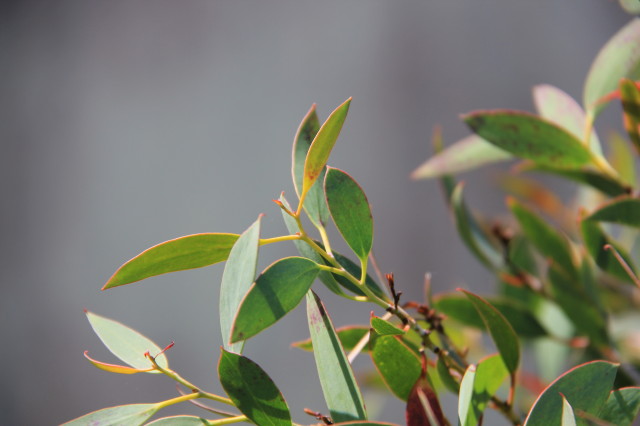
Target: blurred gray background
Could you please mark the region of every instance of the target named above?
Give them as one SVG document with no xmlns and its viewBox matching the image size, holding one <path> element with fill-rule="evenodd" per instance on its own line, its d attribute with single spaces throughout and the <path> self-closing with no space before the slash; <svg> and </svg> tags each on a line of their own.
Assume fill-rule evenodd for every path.
<svg viewBox="0 0 640 426">
<path fill-rule="evenodd" d="M 421 297 L 423 274 L 430 270 L 437 292 L 464 286 L 482 292 L 490 289 L 493 281 L 461 246 L 435 181 L 411 182 L 408 176 L 431 152 L 429 140 L 433 125 L 442 124 L 448 143 L 468 134 L 457 115 L 474 109 L 503 107 L 532 110 L 531 86 L 550 82 L 579 99 L 587 68 L 603 43 L 629 19 L 612 0 L 467 1 L 451 0 L 393 1 L 13 1 L 0 2 L 0 113 L 2 195 L 0 253 L 2 296 L 0 300 L 0 425 L 55 425 L 99 408 L 126 403 L 159 401 L 176 395 L 171 381 L 160 376 L 116 376 L 97 370 L 81 357 L 84 349 L 103 361 L 115 361 L 94 335 L 83 315 L 83 307 L 126 323 L 163 345 L 177 341 L 169 354 L 173 368 L 205 388 L 220 392 L 216 371 L 220 342 L 217 310 L 222 265 L 154 278 L 122 289 L 98 291 L 119 265 L 153 244 L 182 235 L 201 232 L 242 232 L 263 211 L 265 237 L 286 233 L 273 200 L 283 190 L 293 198 L 290 176 L 290 146 L 298 123 L 313 102 L 322 118 L 350 95 L 355 99 L 330 164 L 347 170 L 361 183 L 370 198 L 376 225 L 374 249 L 384 272 L 395 272 L 397 284 L 411 299 Z M 246 355 L 260 363 L 282 389 L 297 422 L 313 423 L 302 407 L 326 412 L 311 355 L 288 347 L 290 342 L 308 337 L 304 307 L 246 344 Z M 493 189 L 491 171 L 482 171 L 465 176 L 471 205 L 485 211 L 502 211 L 503 195 Z M 371 306 L 346 304 L 319 288 L 337 325 L 368 321 Z M 404 422 L 403 405 L 371 392 L 368 409 L 378 420 Z M 291 244 L 263 247 L 260 267 L 295 252 Z M 369 361 L 360 359 L 355 369 L 367 370 Z"/>
</svg>

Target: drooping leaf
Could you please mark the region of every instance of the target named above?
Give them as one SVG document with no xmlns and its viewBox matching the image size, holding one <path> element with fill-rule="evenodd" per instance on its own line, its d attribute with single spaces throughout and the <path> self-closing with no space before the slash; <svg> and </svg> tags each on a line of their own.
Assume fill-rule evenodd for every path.
<svg viewBox="0 0 640 426">
<path fill-rule="evenodd" d="M 638 127 L 640 124 L 640 91 L 633 80 L 626 79 L 622 79 L 619 84 L 619 88 L 620 92 L 623 110 L 623 120 L 625 128 L 631 141 L 635 147 L 637 152 L 640 152 L 640 132 Z"/>
<path fill-rule="evenodd" d="M 362 261 L 366 259 L 372 247 L 373 239 L 373 221 L 369 204 L 365 194 L 361 188 L 353 178 L 341 170 L 329 167 L 326 174 L 324 185 L 330 213 L 336 226 L 349 246 Z"/>
<path fill-rule="evenodd" d="M 597 417 L 613 425 L 620 426 L 631 426 L 637 418 L 640 411 L 640 387 L 626 387 L 611 392 L 604 406 Z"/>
<path fill-rule="evenodd" d="M 244 342 L 230 343 L 232 322 L 245 295 L 255 280 L 258 257 L 261 220 L 261 216 L 238 238 L 231 251 L 223 273 L 220 291 L 219 308 L 219 314 L 223 345 L 226 350 L 238 353 L 242 353 Z"/>
<path fill-rule="evenodd" d="M 591 163 L 592 155 L 577 137 L 558 125 L 547 120 L 525 112 L 506 110 L 494 110 L 490 111 L 479 111 L 464 115 L 463 119 L 473 132 L 500 148 L 505 150 L 518 157 L 531 160 L 539 164 L 551 166 L 556 168 L 575 169 Z"/>
<path fill-rule="evenodd" d="M 308 151 L 319 130 L 320 126 L 316 112 L 316 107 L 314 103 L 303 119 L 298 129 L 294 139 L 292 161 L 292 173 L 295 191 L 300 197 L 303 186 L 304 167 Z M 304 204 L 304 208 L 312 222 L 318 226 L 324 226 L 327 222 L 329 215 L 323 190 L 323 183 L 326 166 L 321 171 L 317 180 L 310 188 Z"/>
<path fill-rule="evenodd" d="M 107 348 L 118 358 L 132 367 L 136 369 L 143 370 L 149 369 L 152 365 L 151 361 L 144 354 L 149 352 L 151 356 L 156 356 L 156 361 L 158 365 L 164 368 L 168 367 L 168 362 L 166 357 L 159 347 L 145 336 L 121 323 L 88 311 L 87 310 L 86 315 L 94 331 Z"/>
<path fill-rule="evenodd" d="M 514 158 L 511 154 L 506 151 L 495 146 L 476 135 L 471 135 L 449 146 L 429 159 L 410 174 L 413 179 L 425 179 L 444 176 L 442 175 L 455 174 L 475 169 L 485 165 L 504 161 Z"/>
<path fill-rule="evenodd" d="M 333 111 L 317 133 L 309 149 L 305 160 L 301 194 L 300 197 L 303 201 L 308 192 L 324 170 L 331 152 L 337 140 L 348 112 L 351 101 L 351 97 Z"/>
<path fill-rule="evenodd" d="M 461 290 L 471 301 L 483 320 L 490 334 L 493 339 L 505 365 L 511 374 L 514 374 L 518 367 L 520 356 L 520 351 L 518 338 L 510 323 L 506 319 L 499 311 L 485 300 L 478 296 L 466 290 Z"/>
<path fill-rule="evenodd" d="M 156 404 L 133 404 L 129 405 L 124 405 L 106 408 L 92 412 L 63 424 L 63 426 L 110 426 L 133 425 L 141 425 L 158 411 L 160 407 Z"/>
<path fill-rule="evenodd" d="M 332 418 L 336 422 L 344 422 L 356 420 L 366 420 L 367 416 L 364 405 L 364 401 L 343 348 L 338 338 L 337 334 L 322 302 L 313 292 L 309 291 L 306 296 L 307 302 L 307 313 L 310 332 L 314 348 L 314 356 L 323 393 Z"/>
<path fill-rule="evenodd" d="M 400 399 L 407 401 L 413 387 L 420 376 L 421 368 L 421 364 L 419 359 L 414 352 L 410 349 L 398 338 L 392 335 L 381 336 L 374 330 L 372 330 L 369 343 L 370 353 L 374 364 L 388 388 Z"/>
<path fill-rule="evenodd" d="M 352 350 L 355 346 L 363 337 L 369 333 L 369 327 L 359 326 L 346 326 L 336 329 L 336 332 L 339 339 L 344 350 L 348 351 Z M 307 351 L 312 351 L 313 349 L 311 338 L 305 340 L 292 343 L 292 346 Z M 364 346 L 363 351 L 368 352 L 368 347 Z"/>
<path fill-rule="evenodd" d="M 607 222 L 609 222 L 640 228 L 640 199 L 636 198 L 623 196 L 624 197 L 619 197 L 604 205 L 587 217 L 588 220 Z"/>
<path fill-rule="evenodd" d="M 573 409 L 569 403 L 563 395 L 561 395 L 563 405 L 562 409 L 561 426 L 576 426 L 576 419 L 574 414 Z"/>
<path fill-rule="evenodd" d="M 407 426 L 443 426 L 448 424 L 445 418 L 436 393 L 430 383 L 427 374 L 427 367 L 426 358 L 423 357 L 422 368 L 420 376 L 412 388 L 407 401 L 406 412 L 406 422 Z"/>
<path fill-rule="evenodd" d="M 205 233 L 186 236 L 164 242 L 146 250 L 122 265 L 106 283 L 103 290 L 139 281 L 156 275 L 208 266 L 226 260 L 239 235 L 235 234 L 215 233 Z"/>
<path fill-rule="evenodd" d="M 586 111 L 592 110 L 596 115 L 601 107 L 594 105 L 599 99 L 617 88 L 620 79 L 625 78 L 636 80 L 640 77 L 640 20 L 633 19 L 610 39 L 599 52 L 591 66 L 586 79 L 583 96 Z"/>
<path fill-rule="evenodd" d="M 233 343 L 250 338 L 270 326 L 283 317 L 297 306 L 311 286 L 319 271 L 318 264 L 308 259 L 300 257 L 288 257 L 277 261 L 271 265 L 258 277 L 241 302 L 231 328 L 231 343 Z"/>
<path fill-rule="evenodd" d="M 544 84 L 533 87 L 533 97 L 536 108 L 542 117 L 564 128 L 581 140 L 583 139 L 585 127 L 586 119 L 585 113 L 582 108 L 570 95 L 558 88 L 551 85 Z M 589 148 L 594 153 L 598 155 L 602 155 L 602 148 L 598 136 L 593 130 L 590 137 Z"/>
<path fill-rule="evenodd" d="M 91 364 L 100 369 L 108 372 L 120 374 L 134 374 L 146 372 L 154 372 L 154 368 L 152 367 L 145 369 L 138 369 L 130 367 L 125 366 L 106 363 L 95 360 L 88 355 L 88 351 L 85 351 L 84 354 L 85 358 L 88 359 Z"/>
<path fill-rule="evenodd" d="M 561 422 L 563 409 L 562 394 L 566 398 L 575 412 L 580 411 L 597 416 L 607 400 L 612 389 L 618 365 L 604 361 L 594 361 L 577 366 L 562 375 L 548 386 L 539 396 L 532 407 L 525 421 L 525 426 L 546 426 L 552 424 L 557 424 Z"/>
<path fill-rule="evenodd" d="M 405 334 L 405 331 L 399 328 L 387 321 L 381 318 L 375 316 L 371 318 L 371 327 L 375 330 L 377 334 L 381 336 L 392 335 L 401 335 Z"/>
<path fill-rule="evenodd" d="M 184 415 L 178 415 L 174 416 L 164 417 L 151 422 L 146 424 L 145 426 L 208 426 L 210 422 L 200 417 Z"/>
<path fill-rule="evenodd" d="M 292 425 L 289 409 L 281 393 L 272 380 L 260 366 L 246 357 L 221 349 L 221 356 L 218 367 L 218 371 L 222 387 L 238 409 L 251 420 L 259 425 Z"/>
<path fill-rule="evenodd" d="M 475 417 L 475 416 L 472 404 L 473 402 L 474 384 L 476 372 L 476 366 L 472 364 L 466 370 L 460 383 L 459 397 L 458 402 L 458 424 L 461 426 L 466 426 L 472 423 Z M 478 422 L 474 423 L 474 425 Z"/>
</svg>

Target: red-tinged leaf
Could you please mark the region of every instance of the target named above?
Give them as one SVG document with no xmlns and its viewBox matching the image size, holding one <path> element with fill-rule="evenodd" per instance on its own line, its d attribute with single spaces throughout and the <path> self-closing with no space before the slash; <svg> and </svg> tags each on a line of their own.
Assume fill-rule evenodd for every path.
<svg viewBox="0 0 640 426">
<path fill-rule="evenodd" d="M 586 219 L 596 221 L 617 223 L 617 224 L 640 228 L 640 199 L 626 196 L 623 196 L 615 199 L 601 207 L 589 215 Z"/>
<path fill-rule="evenodd" d="M 427 365 L 425 357 L 423 353 L 422 368 L 420 376 L 412 388 L 407 402 L 406 411 L 406 422 L 407 426 L 443 426 L 447 424 L 436 393 L 431 386 L 427 377 Z"/>
<path fill-rule="evenodd" d="M 632 80 L 626 79 L 621 79 L 619 86 L 623 110 L 623 121 L 625 129 L 629 136 L 631 141 L 635 147 L 637 152 L 640 152 L 640 132 L 638 127 L 640 124 L 640 90 Z"/>
<path fill-rule="evenodd" d="M 239 236 L 235 234 L 212 233 L 185 236 L 164 242 L 150 248 L 128 261 L 117 270 L 104 286 L 103 290 L 131 283 L 162 274 L 208 266 L 226 260 L 234 244 Z"/>
<path fill-rule="evenodd" d="M 130 367 L 113 364 L 105 363 L 95 360 L 88 355 L 88 351 L 85 351 L 84 354 L 85 358 L 89 360 L 89 362 L 99 369 L 113 373 L 124 374 L 133 374 L 145 372 L 150 372 L 155 371 L 153 367 L 146 369 L 138 369 Z"/>
</svg>

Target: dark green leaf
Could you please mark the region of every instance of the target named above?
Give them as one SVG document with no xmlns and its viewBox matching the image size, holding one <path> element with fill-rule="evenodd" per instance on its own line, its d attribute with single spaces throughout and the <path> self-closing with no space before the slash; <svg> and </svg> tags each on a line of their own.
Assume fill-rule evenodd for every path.
<svg viewBox="0 0 640 426">
<path fill-rule="evenodd" d="M 106 408 L 92 412 L 83 416 L 63 424 L 63 426 L 84 426 L 88 425 L 95 426 L 110 426 L 133 425 L 141 425 L 159 410 L 158 404 L 131 404 Z"/>
<path fill-rule="evenodd" d="M 597 222 L 589 220 L 581 220 L 580 227 L 583 239 L 585 243 L 585 247 L 598 266 L 604 271 L 611 274 L 620 279 L 633 283 L 627 272 L 616 258 L 611 250 L 604 249 L 606 245 L 610 245 L 614 247 L 634 272 L 636 270 L 628 253 L 607 236 Z"/>
<path fill-rule="evenodd" d="M 598 417 L 605 421 L 617 426 L 630 426 L 638 416 L 640 409 L 640 387 L 628 387 L 612 391 L 609 396 L 604 406 L 600 412 Z"/>
<path fill-rule="evenodd" d="M 203 267 L 226 260 L 239 235 L 235 234 L 210 233 L 185 236 L 164 242 L 148 249 L 122 265 L 108 281 L 103 288 L 103 290 L 138 281 L 157 275 L 178 271 Z"/>
<path fill-rule="evenodd" d="M 539 164 L 561 168 L 574 169 L 591 163 L 592 155 L 578 138 L 554 123 L 528 113 L 508 110 L 494 110 L 490 111 L 477 111 L 462 117 L 472 131 L 496 146 L 505 150 L 518 157 L 531 160 Z"/>
<path fill-rule="evenodd" d="M 232 322 L 245 295 L 255 280 L 259 247 L 261 215 L 257 221 L 242 234 L 236 242 L 231 251 L 223 273 L 220 292 L 219 313 L 223 344 L 226 350 L 238 353 L 242 352 L 244 342 L 230 343 Z"/>
<path fill-rule="evenodd" d="M 371 318 L 371 327 L 375 330 L 377 334 L 382 336 L 391 335 L 401 335 L 405 334 L 405 331 L 399 328 L 387 321 L 381 318 L 375 316 Z"/>
<path fill-rule="evenodd" d="M 352 368 L 348 361 L 336 332 L 323 304 L 313 292 L 309 291 L 307 295 L 307 313 L 310 332 L 314 348 L 314 355 L 320 381 L 325 399 L 333 420 L 337 422 L 344 422 L 354 420 L 366 420 L 366 413 L 362 396 L 353 374 Z"/>
<path fill-rule="evenodd" d="M 471 301 L 483 320 L 496 345 L 505 365 L 511 374 L 514 374 L 518 367 L 520 356 L 520 351 L 518 339 L 511 325 L 501 313 L 496 308 L 480 297 L 468 291 L 461 290 Z"/>
<path fill-rule="evenodd" d="M 619 88 L 623 109 L 623 120 L 625 128 L 631 141 L 635 147 L 636 151 L 640 152 L 640 131 L 638 127 L 640 124 L 640 91 L 636 86 L 634 81 L 627 79 L 622 79 L 619 84 Z"/>
<path fill-rule="evenodd" d="M 449 146 L 444 150 L 434 155 L 414 171 L 411 176 L 414 179 L 425 179 L 444 176 L 442 175 L 454 174 L 475 169 L 485 165 L 508 160 L 514 158 L 511 154 L 495 146 L 476 135 L 471 135 Z"/>
<path fill-rule="evenodd" d="M 576 412 L 580 411 L 597 416 L 608 398 L 614 382 L 618 365 L 603 361 L 593 361 L 573 368 L 558 378 L 543 391 L 534 404 L 525 421 L 525 426 L 546 426 L 561 423 L 563 406 L 562 401 L 562 394 L 566 398 Z"/>
<path fill-rule="evenodd" d="M 413 387 L 420 376 L 421 370 L 421 364 L 419 359 L 398 337 L 390 335 L 386 336 L 381 336 L 372 330 L 369 343 L 370 351 L 373 362 L 388 388 L 400 399 L 407 401 Z"/>
<path fill-rule="evenodd" d="M 118 358 L 132 367 L 136 369 L 147 369 L 152 367 L 152 363 L 145 355 L 148 351 L 152 356 L 156 356 L 156 361 L 161 367 L 168 368 L 168 362 L 166 356 L 161 352 L 161 348 L 149 339 L 138 332 L 126 326 L 121 323 L 88 311 L 87 310 L 86 315 L 94 331 L 107 348 Z"/>
<path fill-rule="evenodd" d="M 334 110 L 319 130 L 314 139 L 308 151 L 304 165 L 304 172 L 302 185 L 302 189 L 300 195 L 301 199 L 306 198 L 307 193 L 320 176 L 325 168 L 331 151 L 337 140 L 348 112 L 351 101 L 349 97 L 344 103 Z"/>
<path fill-rule="evenodd" d="M 334 222 L 347 243 L 360 259 L 364 262 L 372 248 L 373 238 L 373 221 L 369 204 L 365 194 L 359 185 L 346 173 L 338 169 L 329 167 L 326 174 L 324 183 L 328 206 Z"/>
<path fill-rule="evenodd" d="M 460 385 L 453 377 L 442 356 L 439 356 L 436 367 L 441 381 L 448 390 L 458 395 L 460 389 Z"/>
<path fill-rule="evenodd" d="M 232 326 L 231 339 L 232 343 L 250 338 L 275 323 L 298 305 L 311 286 L 319 271 L 318 265 L 309 259 L 298 257 L 288 257 L 274 263 L 265 270 L 251 287 L 242 301 Z"/>
<path fill-rule="evenodd" d="M 343 348 L 347 351 L 351 351 L 363 337 L 369 333 L 369 328 L 362 326 L 347 326 L 336 329 L 336 332 Z M 306 351 L 312 351 L 314 348 L 310 337 L 309 339 L 302 341 L 292 343 L 293 346 Z M 363 348 L 364 353 L 368 351 L 368 347 Z"/>
<path fill-rule="evenodd" d="M 587 219 L 596 221 L 609 222 L 640 228 L 640 199 L 629 197 L 620 197 L 597 209 L 597 210 L 587 217 Z"/>
<path fill-rule="evenodd" d="M 271 379 L 260 366 L 246 357 L 221 349 L 221 356 L 218 367 L 218 371 L 221 384 L 227 394 L 241 412 L 258 425 L 292 425 L 291 417 L 288 406 L 279 390 Z"/>
<path fill-rule="evenodd" d="M 600 51 L 591 66 L 585 82 L 584 93 L 584 105 L 587 110 L 593 110 L 596 114 L 600 108 L 594 105 L 598 100 L 607 94 L 616 90 L 620 79 L 625 78 L 636 80 L 640 77 L 640 20 L 634 19 L 616 33 L 605 45 Z"/>
</svg>

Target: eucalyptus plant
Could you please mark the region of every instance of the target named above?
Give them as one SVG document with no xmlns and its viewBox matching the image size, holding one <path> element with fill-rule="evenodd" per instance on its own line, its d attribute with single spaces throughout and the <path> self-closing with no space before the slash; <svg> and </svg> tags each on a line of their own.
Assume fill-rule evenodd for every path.
<svg viewBox="0 0 640 426">
<path fill-rule="evenodd" d="M 164 349 L 125 325 L 91 312 L 86 313 L 92 329 L 122 364 L 109 364 L 84 355 L 95 367 L 116 374 L 163 374 L 183 389 L 177 397 L 156 403 L 132 404 L 101 409 L 71 421 L 66 425 L 223 425 L 242 422 L 263 425 L 293 425 L 290 409 L 275 383 L 257 363 L 242 354 L 245 342 L 286 316 L 305 300 L 310 338 L 293 345 L 313 353 L 327 408 L 306 409 L 312 423 L 350 425 L 391 425 L 370 420 L 351 364 L 357 356 L 370 356 L 377 376 L 392 396 L 406 402 L 406 425 L 481 425 L 485 410 L 494 409 L 513 425 L 632 425 L 640 409 L 640 282 L 637 271 L 640 212 L 634 156 L 640 153 L 640 56 L 640 20 L 634 19 L 607 42 L 596 58 L 586 78 L 582 106 L 562 90 L 546 84 L 532 89 L 537 114 L 511 110 L 476 111 L 462 116 L 473 134 L 444 148 L 439 131 L 433 136 L 436 153 L 413 173 L 414 179 L 439 178 L 460 237 L 475 257 L 497 277 L 496 294 L 484 297 L 467 290 L 432 295 L 428 287 L 423 301 L 404 301 L 392 275 L 381 276 L 371 255 L 375 229 L 370 207 L 363 188 L 346 172 L 327 165 L 352 101 L 345 101 L 320 125 L 314 106 L 305 114 L 293 141 L 292 174 L 296 197 L 294 206 L 282 194 L 276 202 L 289 233 L 275 237 L 263 238 L 261 216 L 242 233 L 207 233 L 185 236 L 153 246 L 122 265 L 102 288 L 106 291 L 162 274 L 226 262 L 220 288 L 220 326 L 223 341 L 218 362 L 219 379 L 226 395 L 217 395 L 187 380 L 169 366 L 170 345 Z M 518 160 L 504 185 L 510 218 L 486 219 L 474 213 L 463 200 L 464 183 L 456 183 L 453 174 L 506 160 Z M 323 285 L 338 296 L 377 308 L 363 324 L 335 328 L 327 309 L 312 288 Z M 594 126 L 599 113 L 611 103 L 622 101 L 622 117 L 629 140 L 613 134 L 604 148 Z M 575 203 L 562 203 L 550 188 L 526 176 L 540 171 L 577 184 Z M 293 242 L 300 255 L 278 260 L 258 274 L 257 265 L 260 246 Z M 189 401 L 204 409 L 202 416 L 182 415 L 152 419 L 162 408 Z M 438 400 L 446 392 L 458 397 L 457 416 L 447 419 Z M 335 227 L 351 251 L 347 254 L 334 251 L 327 228 Z M 536 369 L 521 364 L 525 349 L 536 360 Z M 474 338 L 482 331 L 490 340 Z"/>
</svg>

